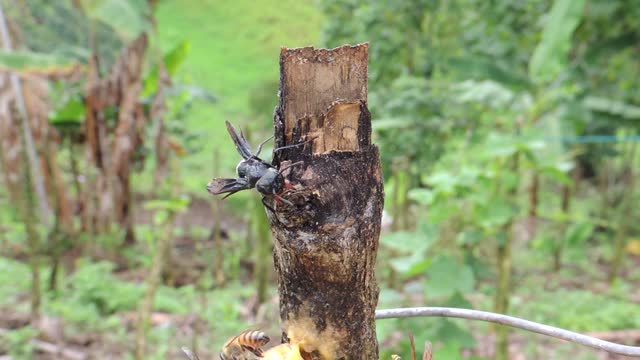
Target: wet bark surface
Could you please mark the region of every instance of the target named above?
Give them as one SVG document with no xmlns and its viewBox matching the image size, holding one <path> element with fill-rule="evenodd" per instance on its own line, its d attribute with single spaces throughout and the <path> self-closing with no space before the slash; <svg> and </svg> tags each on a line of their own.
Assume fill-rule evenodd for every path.
<svg viewBox="0 0 640 360">
<path fill-rule="evenodd" d="M 375 277 L 375 265 L 383 203 L 383 184 L 378 149 L 371 142 L 371 117 L 367 107 L 367 69 L 368 47 L 364 45 L 345 46 L 330 50 L 309 48 L 282 49 L 280 61 L 281 71 L 279 103 L 274 116 L 276 147 L 304 143 L 300 146 L 275 152 L 274 163 L 281 169 L 299 162 L 283 172 L 292 187 L 281 195 L 293 205 L 266 197 L 268 215 L 274 237 L 274 259 L 279 286 L 280 308 L 284 340 L 300 344 L 305 358 L 324 359 L 378 359 L 374 317 L 379 292 Z"/>
</svg>

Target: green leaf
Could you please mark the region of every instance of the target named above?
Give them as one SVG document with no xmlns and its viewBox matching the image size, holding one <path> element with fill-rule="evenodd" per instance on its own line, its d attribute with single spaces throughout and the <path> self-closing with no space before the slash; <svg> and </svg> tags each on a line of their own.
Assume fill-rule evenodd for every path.
<svg viewBox="0 0 640 360">
<path fill-rule="evenodd" d="M 178 212 L 182 211 L 186 209 L 190 202 L 189 197 L 180 197 L 178 198 L 170 199 L 150 200 L 145 202 L 144 208 L 148 210 L 166 210 Z"/>
<path fill-rule="evenodd" d="M 569 171 L 574 167 L 572 162 L 562 162 L 549 166 L 543 166 L 538 169 L 542 175 L 560 183 L 569 185 L 572 181 L 568 174 Z"/>
<path fill-rule="evenodd" d="M 435 197 L 433 191 L 428 189 L 420 188 L 411 189 L 408 193 L 408 198 L 422 205 L 427 205 L 431 204 Z"/>
<path fill-rule="evenodd" d="M 455 294 L 448 299 L 443 303 L 443 306 L 458 308 L 472 308 L 475 306 L 467 300 L 460 292 L 456 292 Z"/>
<path fill-rule="evenodd" d="M 414 124 L 414 121 L 406 118 L 392 117 L 388 118 L 383 118 L 372 121 L 372 127 L 374 131 L 378 131 L 382 130 L 391 129 L 407 128 Z"/>
<path fill-rule="evenodd" d="M 80 125 L 85 116 L 85 106 L 82 98 L 80 94 L 76 94 L 75 96 L 70 96 L 57 108 L 49 114 L 49 121 L 54 125 L 75 123 Z"/>
<path fill-rule="evenodd" d="M 427 238 L 423 235 L 404 231 L 399 231 L 383 235 L 381 238 L 381 244 L 391 249 L 404 253 L 416 253 L 425 251 L 429 246 L 433 240 Z"/>
<path fill-rule="evenodd" d="M 459 79 L 487 80 L 491 80 L 499 83 L 509 88 L 514 91 L 525 90 L 529 88 L 530 84 L 527 77 L 515 71 L 516 67 L 510 68 L 503 67 L 496 63 L 494 59 L 487 58 L 474 54 L 467 57 L 450 59 L 449 64 L 459 75 Z"/>
<path fill-rule="evenodd" d="M 559 75 L 567 67 L 568 59 L 568 55 L 571 48 L 571 40 L 574 32 L 580 23 L 582 19 L 585 0 L 555 0 L 551 9 L 548 15 L 548 19 L 542 34 L 542 39 L 534 51 L 529 64 L 529 73 L 531 78 L 536 82 L 549 82 Z"/>
<path fill-rule="evenodd" d="M 448 298 L 457 292 L 464 294 L 472 291 L 475 284 L 475 279 L 472 270 L 469 266 L 462 264 L 454 258 L 450 256 L 441 256 L 435 259 L 427 271 L 429 278 L 427 284 L 426 293 L 429 298 L 440 297 Z"/>
<path fill-rule="evenodd" d="M 572 224 L 567 230 L 565 235 L 566 243 L 570 246 L 580 245 L 589 239 L 594 229 L 593 223 L 584 221 L 586 222 L 581 222 Z"/>
<path fill-rule="evenodd" d="M 436 353 L 439 359 L 460 359 L 460 347 L 470 348 L 475 346 L 475 341 L 472 335 L 460 327 L 449 319 L 441 319 L 441 322 L 439 323 L 437 332 L 439 336 L 438 338 L 446 344 L 443 348 L 439 349 Z M 450 350 L 450 356 L 448 355 L 444 355 L 445 353 L 449 354 Z M 451 346 L 451 350 L 446 349 Z"/>
<path fill-rule="evenodd" d="M 169 75 L 173 77 L 186 59 L 191 49 L 191 43 L 186 40 L 181 42 L 164 54 L 163 59 L 164 64 Z M 149 96 L 157 91 L 159 69 L 156 64 L 151 71 L 147 75 L 144 80 L 144 88 L 142 94 L 143 97 Z"/>
<path fill-rule="evenodd" d="M 425 272 L 428 268 L 431 263 L 430 259 L 426 258 L 423 252 L 417 252 L 409 256 L 398 258 L 392 259 L 390 262 L 391 267 L 396 271 L 404 276 L 411 277 Z"/>
<path fill-rule="evenodd" d="M 508 88 L 497 82 L 490 80 L 475 81 L 473 80 L 467 80 L 453 85 L 451 89 L 456 102 L 465 103 L 478 103 L 483 104 L 492 108 L 503 108 L 514 102 L 515 97 L 515 93 Z"/>
<path fill-rule="evenodd" d="M 463 231 L 458 234 L 456 238 L 456 243 L 460 246 L 466 246 L 464 245 L 473 246 L 477 245 L 485 238 L 481 232 L 473 230 L 469 230 L 467 231 Z"/>
<path fill-rule="evenodd" d="M 487 141 L 481 149 L 481 156 L 489 159 L 507 157 L 511 156 L 517 152 L 518 148 L 518 140 L 516 137 L 504 135 L 491 134 Z"/>
<path fill-rule="evenodd" d="M 10 71 L 27 72 L 41 72 L 66 70 L 71 68 L 77 64 L 76 60 L 57 55 L 48 54 L 25 51 L 6 52 L 0 50 L 0 70 L 5 69 Z"/>
<path fill-rule="evenodd" d="M 146 1 L 138 0 L 81 0 L 81 3 L 88 17 L 101 22 L 109 26 L 125 40 L 128 41 L 132 40 L 142 33 L 147 31 L 150 27 L 148 17 L 150 13 L 148 5 Z"/>
<path fill-rule="evenodd" d="M 612 115 L 621 117 L 630 120 L 640 120 L 640 107 L 620 101 L 616 100 L 591 96 L 587 96 L 584 100 L 583 104 L 587 109 Z"/>
<path fill-rule="evenodd" d="M 155 225 L 159 225 L 164 224 L 169 217 L 169 212 L 165 210 L 158 210 L 160 211 L 156 211 L 153 217 L 153 221 Z"/>
<path fill-rule="evenodd" d="M 188 40 L 184 40 L 178 44 L 172 49 L 165 54 L 163 58 L 167 71 L 169 75 L 174 76 L 179 68 L 184 62 L 190 52 L 191 48 L 191 44 Z"/>
<path fill-rule="evenodd" d="M 491 229 L 506 224 L 512 217 L 516 215 L 516 212 L 513 206 L 505 199 L 499 197 L 495 197 L 489 204 L 480 204 L 478 211 L 479 224 L 486 229 Z"/>
</svg>

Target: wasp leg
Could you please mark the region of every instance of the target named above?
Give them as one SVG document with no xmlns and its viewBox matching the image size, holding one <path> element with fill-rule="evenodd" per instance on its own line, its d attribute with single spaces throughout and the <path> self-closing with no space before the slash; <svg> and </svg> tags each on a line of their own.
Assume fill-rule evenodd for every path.
<svg viewBox="0 0 640 360">
<path fill-rule="evenodd" d="M 274 135 L 271 135 L 271 136 L 258 145 L 257 152 L 255 154 L 256 158 L 260 154 L 263 146 L 265 144 L 272 139 L 273 139 Z"/>
<path fill-rule="evenodd" d="M 276 194 L 273 194 L 273 195 L 276 199 L 289 205 L 290 206 L 294 206 L 292 205 L 294 204 L 289 201 Z"/>
<path fill-rule="evenodd" d="M 262 203 L 265 207 L 271 211 L 271 212 L 276 213 L 276 210 L 266 203 L 266 199 L 263 195 L 261 202 L 262 200 Z"/>
<path fill-rule="evenodd" d="M 304 161 L 300 161 L 290 164 L 287 165 L 277 170 L 281 173 L 289 168 L 290 168 L 294 166 L 300 165 L 304 163 Z"/>
<path fill-rule="evenodd" d="M 274 153 L 282 150 L 296 147 L 309 143 L 313 141 L 318 137 L 316 136 L 312 138 L 296 144 L 288 145 L 280 147 L 277 148 L 273 150 Z"/>
</svg>

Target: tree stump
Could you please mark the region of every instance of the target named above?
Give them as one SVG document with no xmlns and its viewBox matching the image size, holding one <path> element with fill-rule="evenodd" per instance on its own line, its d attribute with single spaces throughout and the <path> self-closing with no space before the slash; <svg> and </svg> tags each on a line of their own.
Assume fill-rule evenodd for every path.
<svg viewBox="0 0 640 360">
<path fill-rule="evenodd" d="M 274 236 L 274 258 L 280 298 L 280 314 L 283 326 L 283 341 L 299 344 L 305 359 L 378 359 L 374 317 L 379 291 L 375 278 L 375 266 L 383 204 L 383 183 L 378 148 L 371 144 L 371 117 L 367 108 L 368 44 L 355 46 L 344 46 L 329 50 L 311 48 L 281 49 L 279 102 L 274 115 L 275 141 L 277 147 L 304 143 L 303 145 L 274 152 L 274 164 L 281 169 L 294 163 L 284 174 L 293 187 L 281 196 L 292 204 L 276 199 L 265 199 L 272 232 Z"/>
</svg>

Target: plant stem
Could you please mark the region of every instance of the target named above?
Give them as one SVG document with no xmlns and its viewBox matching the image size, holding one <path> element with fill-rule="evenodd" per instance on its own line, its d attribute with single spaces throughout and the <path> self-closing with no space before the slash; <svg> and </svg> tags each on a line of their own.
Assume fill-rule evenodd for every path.
<svg viewBox="0 0 640 360">
<path fill-rule="evenodd" d="M 539 199 L 539 195 L 540 177 L 537 171 L 534 170 L 535 172 L 532 177 L 531 184 L 529 188 L 529 200 L 528 223 L 528 240 L 532 240 L 535 236 L 537 231 L 537 218 Z"/>
<path fill-rule="evenodd" d="M 33 195 L 31 167 L 26 159 L 27 158 L 25 137 L 23 132 L 22 137 L 22 155 L 23 192 L 24 196 L 20 206 L 27 237 L 27 241 L 29 249 L 29 265 L 31 273 L 31 281 L 30 298 L 31 302 L 30 315 L 31 324 L 35 326 L 38 323 L 40 315 L 41 294 L 40 285 L 39 263 L 38 259 L 39 253 L 39 247 L 38 232 L 36 228 L 34 196 Z"/>
<path fill-rule="evenodd" d="M 144 360 L 146 357 L 146 345 L 150 316 L 153 309 L 154 298 L 162 277 L 163 271 L 168 263 L 173 241 L 173 233 L 176 215 L 176 210 L 166 209 L 168 215 L 163 224 L 153 258 L 150 272 L 147 278 L 147 282 L 145 294 L 138 311 L 138 320 L 136 332 L 135 360 Z M 176 159 L 170 158 L 172 177 L 170 196 L 175 198 L 179 193 L 180 175 L 178 163 Z"/>
<path fill-rule="evenodd" d="M 29 183 L 34 187 L 38 197 L 38 203 L 40 207 L 42 224 L 49 225 L 51 215 L 43 179 L 41 175 L 39 166 L 40 162 L 35 147 L 28 114 L 23 96 L 23 91 L 20 78 L 14 73 L 9 74 L 18 109 L 20 115 L 24 148 L 26 152 L 26 163 L 31 167 L 30 172 L 33 176 Z M 3 45 L 4 52 L 12 52 L 12 45 L 4 13 L 0 3 L 0 35 Z"/>
<path fill-rule="evenodd" d="M 554 246 L 553 251 L 553 267 L 554 271 L 559 271 L 562 265 L 562 256 L 564 248 L 564 240 L 559 237 Z M 567 217 L 570 205 L 571 187 L 569 184 L 564 184 L 562 187 L 561 212 Z M 568 228 L 569 222 L 567 219 L 562 226 L 563 233 L 566 233 L 566 229 Z"/>
<path fill-rule="evenodd" d="M 512 263 L 512 250 L 513 232 L 512 227 L 514 215 L 510 220 L 502 226 L 501 232 L 504 234 L 504 242 L 497 241 L 497 270 L 498 276 L 497 285 L 497 289 L 494 301 L 494 309 L 496 313 L 506 314 L 509 309 L 509 301 L 511 289 Z M 499 360 L 506 360 L 509 358 L 508 353 L 508 347 L 509 343 L 508 336 L 509 329 L 502 326 L 496 326 L 495 354 L 494 359 Z M 516 204 L 516 196 L 519 185 L 518 181 L 512 188 L 508 190 L 508 201 L 512 204 Z M 519 154 L 515 153 L 512 159 L 511 172 L 517 174 L 519 167 Z"/>
<path fill-rule="evenodd" d="M 69 135 L 67 146 L 68 146 L 69 158 L 73 180 L 77 201 L 81 201 L 82 197 L 82 191 L 81 186 L 79 180 L 79 173 L 78 168 L 77 159 L 74 152 L 73 141 L 72 137 Z"/>
<path fill-rule="evenodd" d="M 624 181 L 625 185 L 624 188 L 627 189 L 620 205 L 621 213 L 618 227 L 614 241 L 614 255 L 611 262 L 610 270 L 608 276 L 608 281 L 610 284 L 615 281 L 623 264 L 630 220 L 625 214 L 631 214 L 634 202 L 633 199 L 633 192 L 635 184 L 635 175 L 633 171 L 633 164 L 635 160 L 636 147 L 636 143 L 633 143 L 627 153 L 627 158 L 624 164 L 630 164 L 626 172 Z"/>
<path fill-rule="evenodd" d="M 224 252 L 221 234 L 221 219 L 220 202 L 217 198 L 212 201 L 212 213 L 214 221 L 213 237 L 215 257 L 215 278 L 218 285 L 223 285 L 225 281 L 224 268 Z M 213 161 L 213 174 L 219 174 L 219 148 L 214 148 Z"/>
<path fill-rule="evenodd" d="M 511 278 L 511 223 L 504 226 L 503 230 L 506 234 L 504 244 L 497 246 L 498 272 L 498 286 L 495 299 L 494 308 L 495 312 L 504 314 L 508 311 L 509 303 L 510 286 Z M 499 325 L 496 329 L 496 349 L 495 360 L 508 360 L 508 329 Z"/>
<path fill-rule="evenodd" d="M 136 335 L 136 345 L 135 360 L 144 360 L 146 357 L 146 343 L 150 317 L 156 292 L 161 279 L 161 276 L 166 260 L 167 249 L 171 247 L 174 220 L 175 214 L 171 211 L 169 216 L 166 220 L 162 234 L 158 242 L 152 263 L 151 269 L 147 279 L 146 289 L 144 297 L 138 312 L 138 321 Z"/>
</svg>

